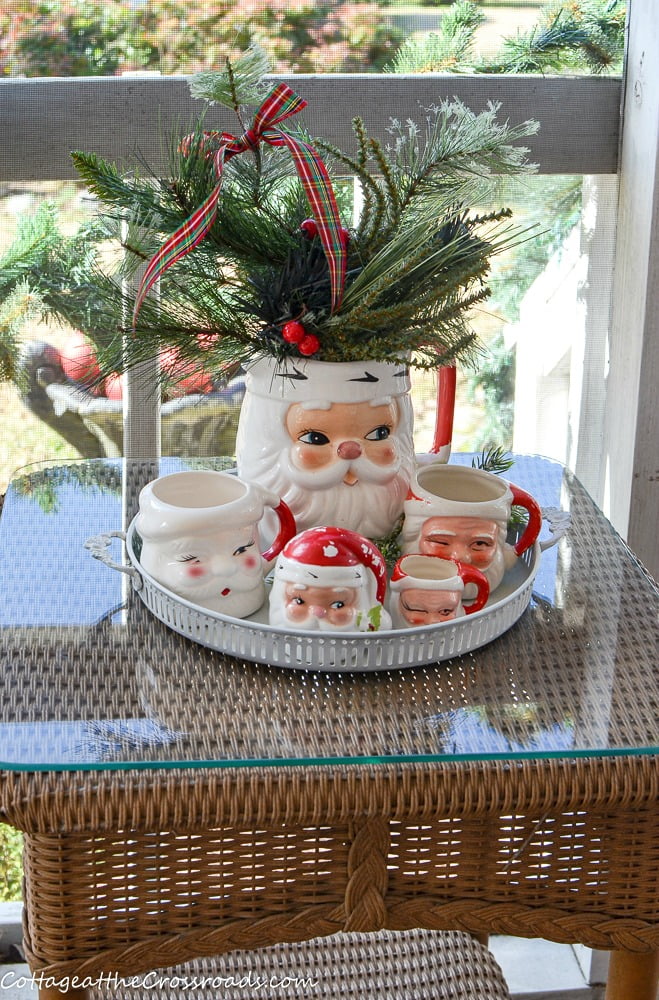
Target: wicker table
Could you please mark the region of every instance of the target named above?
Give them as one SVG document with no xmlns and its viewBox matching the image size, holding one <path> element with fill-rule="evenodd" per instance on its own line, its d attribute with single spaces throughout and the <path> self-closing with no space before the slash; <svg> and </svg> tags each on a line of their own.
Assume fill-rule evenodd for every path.
<svg viewBox="0 0 659 1000">
<path fill-rule="evenodd" d="M 511 477 L 545 504 L 569 509 L 573 526 L 557 547 L 544 553 L 530 608 L 507 634 L 474 653 L 438 664 L 375 674 L 328 674 L 278 669 L 228 658 L 175 634 L 148 612 L 123 576 L 92 560 L 82 545 L 88 536 L 118 528 L 132 517 L 140 485 L 181 460 L 153 464 L 100 459 L 29 468 L 12 480 L 0 523 L 2 669 L 0 673 L 0 817 L 25 832 L 25 945 L 30 967 L 60 981 L 68 976 L 131 975 L 201 956 L 354 930 L 429 928 L 533 936 L 613 950 L 608 1000 L 655 1000 L 659 943 L 657 589 L 576 481 L 554 462 L 518 457 Z"/>
</svg>

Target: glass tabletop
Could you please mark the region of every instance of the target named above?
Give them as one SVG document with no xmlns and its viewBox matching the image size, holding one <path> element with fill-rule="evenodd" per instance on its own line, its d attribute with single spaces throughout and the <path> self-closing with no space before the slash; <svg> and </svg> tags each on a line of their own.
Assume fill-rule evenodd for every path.
<svg viewBox="0 0 659 1000">
<path fill-rule="evenodd" d="M 543 508 L 560 508 L 572 521 L 564 539 L 542 553 L 529 607 L 508 632 L 474 652 L 435 664 L 365 673 L 284 669 L 230 657 L 175 633 L 146 608 L 128 577 L 93 559 L 83 544 L 92 535 L 126 528 L 135 513 L 139 489 L 157 475 L 192 466 L 226 468 L 229 460 L 163 459 L 156 463 L 101 459 L 41 464 L 18 471 L 8 489 L 0 522 L 0 767 L 9 770 L 99 769 L 246 766 L 505 759 L 651 754 L 659 747 L 659 688 L 657 674 L 659 592 L 654 584 L 577 481 L 558 463 L 532 456 L 517 456 L 507 477 L 533 494 Z M 471 455 L 454 455 L 450 461 L 471 464 Z"/>
</svg>

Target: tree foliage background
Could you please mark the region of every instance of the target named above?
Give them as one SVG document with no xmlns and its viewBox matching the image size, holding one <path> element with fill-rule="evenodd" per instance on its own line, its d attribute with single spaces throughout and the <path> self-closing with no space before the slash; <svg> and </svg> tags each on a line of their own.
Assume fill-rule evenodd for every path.
<svg viewBox="0 0 659 1000">
<path fill-rule="evenodd" d="M 188 74 L 222 65 L 227 57 L 234 59 L 254 41 L 267 53 L 274 72 L 360 72 L 381 70 L 393 57 L 402 39 L 400 32 L 389 24 L 381 5 L 363 0 L 342 3 L 326 0 L 148 0 L 140 5 L 126 0 L 9 0 L 0 14 L 0 76 L 80 76 L 113 75 L 127 71 L 144 70 Z"/>
</svg>

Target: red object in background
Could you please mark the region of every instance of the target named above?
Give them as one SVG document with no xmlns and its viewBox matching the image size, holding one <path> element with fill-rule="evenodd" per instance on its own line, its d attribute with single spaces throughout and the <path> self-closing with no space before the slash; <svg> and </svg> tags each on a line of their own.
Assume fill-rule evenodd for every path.
<svg viewBox="0 0 659 1000">
<path fill-rule="evenodd" d="M 198 345 L 203 349 L 210 349 L 219 339 L 219 333 L 198 333 L 196 337 Z"/>
<path fill-rule="evenodd" d="M 84 335 L 77 330 L 71 335 L 66 344 L 60 351 L 60 362 L 66 376 L 72 380 L 93 388 L 93 384 L 100 379 L 101 373 L 94 348 Z"/>
<path fill-rule="evenodd" d="M 166 387 L 168 396 L 173 397 L 197 393 L 202 394 L 210 392 L 213 387 L 210 375 L 204 370 L 198 367 L 191 361 L 182 359 L 176 348 L 170 348 L 161 352 L 160 357 L 161 370 L 172 379 L 172 384 Z"/>
<path fill-rule="evenodd" d="M 108 399 L 115 400 L 120 400 L 123 398 L 124 376 L 117 373 L 113 373 L 105 378 L 105 395 Z"/>
</svg>

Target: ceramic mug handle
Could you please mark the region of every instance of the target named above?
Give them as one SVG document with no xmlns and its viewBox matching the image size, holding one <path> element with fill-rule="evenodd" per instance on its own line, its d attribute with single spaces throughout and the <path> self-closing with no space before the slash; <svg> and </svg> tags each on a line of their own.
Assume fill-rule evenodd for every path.
<svg viewBox="0 0 659 1000">
<path fill-rule="evenodd" d="M 519 556 L 532 546 L 538 537 L 542 526 L 542 513 L 537 501 L 527 492 L 511 483 L 509 484 L 513 497 L 512 505 L 521 506 L 528 511 L 529 519 L 524 531 L 513 547 L 515 554 Z"/>
<path fill-rule="evenodd" d="M 272 507 L 279 520 L 279 530 L 277 535 L 269 548 L 262 554 L 262 558 L 268 563 L 275 559 L 289 540 L 294 537 L 297 532 L 296 522 L 292 513 L 285 501 L 279 500 L 278 504 Z"/>
<path fill-rule="evenodd" d="M 482 572 L 469 564 L 457 562 L 458 572 L 466 587 L 468 584 L 473 583 L 477 589 L 477 594 L 475 599 L 468 605 L 463 605 L 465 614 L 470 614 L 482 609 L 488 600 L 490 589 L 489 581 Z"/>
</svg>

